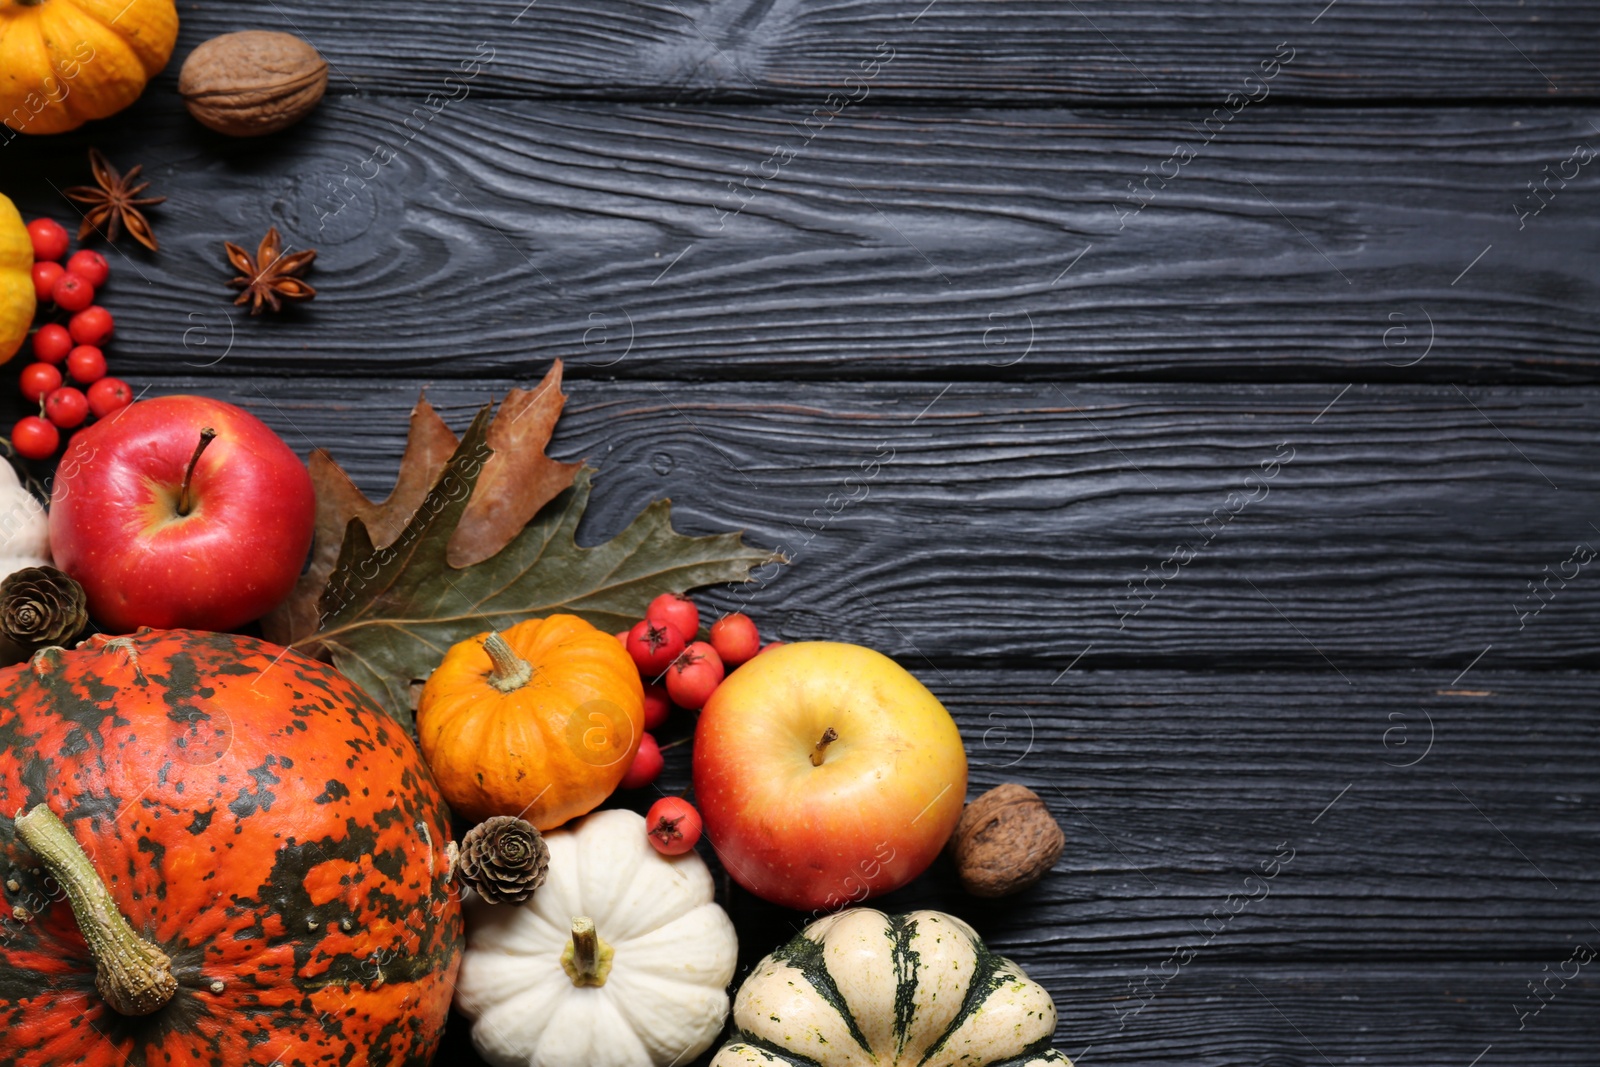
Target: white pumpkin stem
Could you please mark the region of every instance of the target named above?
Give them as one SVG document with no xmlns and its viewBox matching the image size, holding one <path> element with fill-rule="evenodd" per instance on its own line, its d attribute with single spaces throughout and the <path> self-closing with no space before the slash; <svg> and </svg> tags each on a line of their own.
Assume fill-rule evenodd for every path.
<svg viewBox="0 0 1600 1067">
<path fill-rule="evenodd" d="M 810 757 L 812 765 L 819 767 L 823 764 L 826 750 L 830 744 L 837 740 L 839 736 L 834 728 L 828 727 L 824 732 L 815 747 Z"/>
<path fill-rule="evenodd" d="M 494 666 L 488 678 L 489 683 L 501 693 L 509 693 L 526 686 L 533 676 L 532 666 L 518 655 L 498 632 L 491 632 L 485 640 L 483 646 Z"/>
<path fill-rule="evenodd" d="M 614 952 L 612 947 L 598 936 L 593 920 L 585 916 L 572 919 L 572 936 L 562 955 L 562 967 L 576 987 L 599 987 L 604 985 L 612 967 Z"/>
<path fill-rule="evenodd" d="M 96 963 L 96 987 L 112 1009 L 125 1016 L 146 1016 L 159 1010 L 173 998 L 179 985 L 171 972 L 171 961 L 160 949 L 138 936 L 120 911 L 94 867 L 66 826 L 47 806 L 41 804 L 25 814 L 19 812 L 14 821 L 17 834 L 62 887 Z"/>
</svg>

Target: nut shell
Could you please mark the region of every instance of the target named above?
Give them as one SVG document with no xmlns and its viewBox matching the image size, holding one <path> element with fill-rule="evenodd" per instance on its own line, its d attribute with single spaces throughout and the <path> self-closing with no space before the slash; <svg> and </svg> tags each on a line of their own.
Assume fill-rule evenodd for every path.
<svg viewBox="0 0 1600 1067">
<path fill-rule="evenodd" d="M 250 137 L 274 133 L 296 123 L 315 108 L 326 90 L 328 65 L 312 45 L 297 37 L 282 32 L 251 30 L 222 35 L 202 43 L 187 58 L 180 73 L 179 90 L 191 115 L 206 127 L 229 136 Z"/>
<path fill-rule="evenodd" d="M 1064 834 L 1036 793 L 1020 784 L 1005 783 L 985 793 L 966 806 L 951 839 L 951 850 L 963 888 L 974 896 L 992 898 L 1013 894 L 1038 882 L 1055 863 L 1064 849 Z"/>
</svg>

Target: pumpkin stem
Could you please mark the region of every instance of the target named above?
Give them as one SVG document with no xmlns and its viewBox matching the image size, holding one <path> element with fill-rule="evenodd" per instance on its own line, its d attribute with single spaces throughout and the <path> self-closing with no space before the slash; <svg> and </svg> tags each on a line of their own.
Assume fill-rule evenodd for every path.
<svg viewBox="0 0 1600 1067">
<path fill-rule="evenodd" d="M 200 439 L 187 465 L 182 482 L 176 509 L 178 515 L 183 516 L 190 514 L 193 504 L 191 496 L 191 481 L 197 464 L 202 454 L 217 435 L 217 431 L 208 427 L 200 430 Z"/>
<path fill-rule="evenodd" d="M 525 686 L 533 677 L 533 667 L 518 655 L 498 632 L 491 632 L 482 645 L 493 663 L 493 669 L 488 678 L 489 683 L 501 693 L 510 693 Z"/>
<path fill-rule="evenodd" d="M 600 987 L 604 985 L 612 967 L 614 952 L 612 947 L 598 936 L 592 919 L 585 917 L 575 917 L 572 921 L 572 940 L 564 949 L 561 960 L 563 969 L 576 987 Z"/>
<path fill-rule="evenodd" d="M 19 812 L 14 821 L 17 834 L 62 887 L 96 963 L 96 987 L 112 1009 L 126 1016 L 147 1016 L 161 1009 L 175 994 L 179 985 L 171 972 L 171 960 L 155 946 L 138 936 L 124 917 L 94 867 L 63 822 L 43 803 L 24 814 Z"/>
<path fill-rule="evenodd" d="M 825 752 L 828 746 L 839 738 L 835 728 L 827 727 L 811 754 L 810 758 L 813 765 L 819 767 L 823 764 Z"/>
</svg>

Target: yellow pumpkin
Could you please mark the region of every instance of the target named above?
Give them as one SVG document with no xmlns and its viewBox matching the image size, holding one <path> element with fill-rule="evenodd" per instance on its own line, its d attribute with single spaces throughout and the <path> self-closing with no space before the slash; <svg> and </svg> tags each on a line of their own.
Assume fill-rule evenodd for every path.
<svg viewBox="0 0 1600 1067">
<path fill-rule="evenodd" d="M 12 130 L 37 135 L 73 130 L 87 121 L 107 117 L 129 106 L 137 99 L 149 79 L 166 67 L 179 31 L 175 0 L 0 0 L 0 120 Z"/>
<path fill-rule="evenodd" d="M 569 614 L 524 621 L 500 633 L 483 633 L 453 646 L 426 683 L 419 701 L 416 722 L 420 746 L 446 799 L 457 813 L 478 822 L 496 815 L 518 816 L 547 831 L 593 810 L 615 790 L 635 755 L 643 729 L 643 686 L 636 666 L 616 638 Z"/>
<path fill-rule="evenodd" d="M 36 297 L 31 275 L 33 260 L 32 244 L 21 215 L 11 200 L 0 193 L 0 363 L 7 361 L 17 352 L 26 339 L 36 310 Z"/>
</svg>

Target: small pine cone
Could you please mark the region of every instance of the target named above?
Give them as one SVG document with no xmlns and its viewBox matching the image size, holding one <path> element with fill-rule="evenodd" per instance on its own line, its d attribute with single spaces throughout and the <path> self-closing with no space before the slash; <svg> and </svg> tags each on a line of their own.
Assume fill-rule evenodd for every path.
<svg viewBox="0 0 1600 1067">
<path fill-rule="evenodd" d="M 59 569 L 46 565 L 18 570 L 0 582 L 0 634 L 26 650 L 63 644 L 82 631 L 88 623 L 85 592 L 80 584 Z"/>
<path fill-rule="evenodd" d="M 545 882 L 549 861 L 549 850 L 538 830 L 528 822 L 514 817 L 499 816 L 491 818 L 468 831 L 461 844 L 458 870 L 462 879 L 490 904 L 523 904 Z"/>
</svg>

